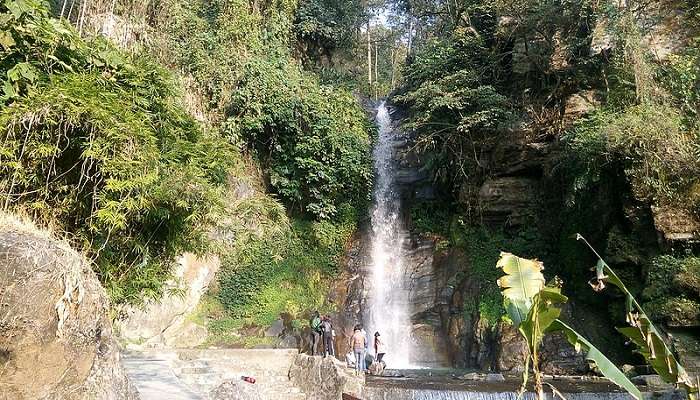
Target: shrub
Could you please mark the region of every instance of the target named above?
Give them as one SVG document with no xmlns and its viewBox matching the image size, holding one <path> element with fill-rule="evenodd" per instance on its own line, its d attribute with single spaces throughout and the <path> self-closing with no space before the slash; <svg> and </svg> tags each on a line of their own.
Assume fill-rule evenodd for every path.
<svg viewBox="0 0 700 400">
<path fill-rule="evenodd" d="M 331 281 L 339 272 L 340 264 L 348 243 L 356 227 L 356 216 L 352 207 L 342 206 L 335 222 L 323 221 L 294 220 L 287 230 L 244 238 L 238 241 L 223 259 L 216 296 L 224 306 L 228 316 L 240 326 L 245 323 L 263 326 L 269 325 L 284 312 L 300 318 L 303 312 L 326 307 L 324 303 Z"/>
<path fill-rule="evenodd" d="M 350 93 L 319 84 L 315 79 L 301 72 L 297 65 L 278 60 L 256 59 L 247 65 L 246 74 L 232 97 L 231 109 L 237 111 L 226 121 L 231 131 L 241 135 L 244 140 L 258 155 L 269 175 L 271 186 L 293 210 L 304 212 L 319 218 L 328 218 L 335 215 L 339 204 L 350 201 L 356 204 L 368 198 L 372 175 L 370 126 L 364 113 Z"/>
<path fill-rule="evenodd" d="M 67 22 L 50 18 L 45 5 L 35 0 L 7 1 L 0 9 L 3 37 L 3 55 L 0 70 L 4 106 L 0 110 L 0 185 L 4 208 L 25 209 L 38 220 L 67 232 L 73 243 L 94 258 L 99 276 L 115 302 L 138 302 L 144 297 L 157 297 L 177 255 L 186 250 L 203 250 L 205 243 L 204 229 L 220 204 L 220 192 L 228 170 L 236 161 L 226 143 L 206 135 L 177 103 L 175 86 L 169 74 L 162 69 L 138 57 L 128 56 L 101 39 L 83 40 Z"/>
</svg>

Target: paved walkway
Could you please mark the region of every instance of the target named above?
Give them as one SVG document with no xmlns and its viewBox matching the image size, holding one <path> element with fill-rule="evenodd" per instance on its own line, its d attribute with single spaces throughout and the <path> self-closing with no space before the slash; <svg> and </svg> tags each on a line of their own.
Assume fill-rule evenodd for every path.
<svg viewBox="0 0 700 400">
<path fill-rule="evenodd" d="M 122 363 L 131 381 L 135 385 L 139 392 L 141 400 L 158 400 L 162 399 L 177 400 L 203 400 L 203 397 L 195 393 L 178 379 L 171 369 L 171 362 L 167 359 L 150 356 L 140 356 L 123 354 L 122 357 Z"/>
<path fill-rule="evenodd" d="M 205 400 L 210 392 L 224 381 L 231 380 L 239 381 L 242 376 L 254 376 L 257 381 L 254 385 L 261 398 L 267 400 L 303 400 L 306 396 L 290 382 L 288 375 L 289 369 L 297 352 L 292 350 L 254 349 L 246 350 L 238 349 L 159 349 L 124 353 L 122 357 L 122 362 L 129 377 L 139 391 L 142 400 Z"/>
</svg>

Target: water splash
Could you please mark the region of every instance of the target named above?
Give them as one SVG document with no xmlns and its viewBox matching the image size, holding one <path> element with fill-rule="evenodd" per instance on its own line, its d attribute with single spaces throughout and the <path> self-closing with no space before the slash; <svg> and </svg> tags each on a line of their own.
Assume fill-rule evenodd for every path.
<svg viewBox="0 0 700 400">
<path fill-rule="evenodd" d="M 395 145 L 397 139 L 391 125 L 391 120 L 384 102 L 378 106 L 376 119 L 379 129 L 379 136 L 373 152 L 375 173 L 374 206 L 371 219 L 372 231 L 372 246 L 370 267 L 371 277 L 369 300 L 369 334 L 372 341 L 375 330 L 379 332 L 387 348 L 385 360 L 390 368 L 406 368 L 411 366 L 411 354 L 412 348 L 408 293 L 405 276 L 404 242 L 407 235 L 401 223 L 400 212 L 400 197 L 395 184 Z"/>
</svg>

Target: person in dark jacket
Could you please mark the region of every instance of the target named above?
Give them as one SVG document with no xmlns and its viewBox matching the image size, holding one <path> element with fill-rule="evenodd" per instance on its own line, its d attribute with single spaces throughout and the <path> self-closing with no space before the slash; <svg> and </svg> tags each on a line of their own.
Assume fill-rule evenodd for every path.
<svg viewBox="0 0 700 400">
<path fill-rule="evenodd" d="M 334 350 L 332 321 L 330 316 L 324 316 L 321 323 L 323 344 L 324 344 L 324 356 L 330 355 L 333 356 L 335 355 Z"/>
</svg>

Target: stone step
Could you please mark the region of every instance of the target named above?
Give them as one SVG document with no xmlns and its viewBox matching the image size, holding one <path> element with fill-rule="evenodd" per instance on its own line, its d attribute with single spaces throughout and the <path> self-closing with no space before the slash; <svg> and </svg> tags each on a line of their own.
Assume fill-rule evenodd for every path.
<svg viewBox="0 0 700 400">
<path fill-rule="evenodd" d="M 129 355 L 137 364 L 129 375 L 135 375 L 140 368 L 140 364 L 144 364 L 146 369 L 155 371 L 150 375 L 138 374 L 137 386 L 148 387 L 153 380 L 170 382 L 171 386 L 189 394 L 184 399 L 205 399 L 211 391 L 227 380 L 240 380 L 242 376 L 253 376 L 257 381 L 255 385 L 263 399 L 284 400 L 301 400 L 307 397 L 289 381 L 288 372 L 292 357 L 295 352 L 275 351 L 203 350 L 164 350 L 161 352 L 151 351 Z M 141 400 L 154 400 L 166 397 L 158 397 L 158 390 L 152 390 Z M 174 400 L 182 397 L 167 397 Z"/>
</svg>

